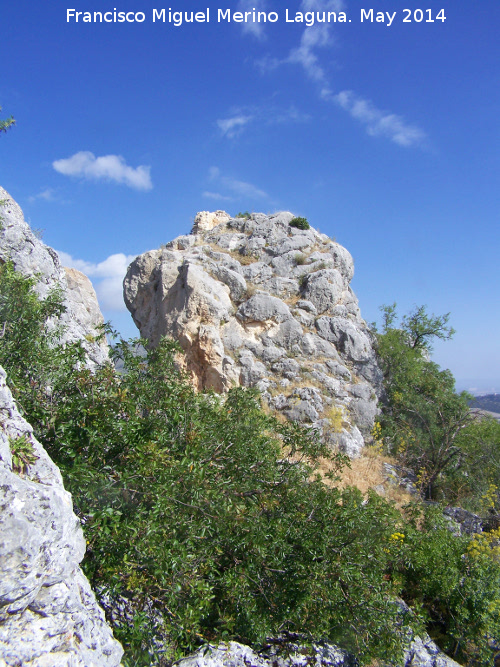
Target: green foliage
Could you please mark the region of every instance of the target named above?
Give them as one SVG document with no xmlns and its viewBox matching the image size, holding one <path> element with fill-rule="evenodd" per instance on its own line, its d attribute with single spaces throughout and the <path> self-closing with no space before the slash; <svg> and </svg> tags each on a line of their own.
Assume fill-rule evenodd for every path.
<svg viewBox="0 0 500 667">
<path fill-rule="evenodd" d="M 38 458 L 34 451 L 33 445 L 25 433 L 18 438 L 9 438 L 9 443 L 12 459 L 12 467 L 15 472 L 22 474 L 26 473 L 30 465 L 34 464 Z"/>
<path fill-rule="evenodd" d="M 456 536 L 451 539 L 450 528 L 440 510 L 431 508 L 424 513 L 415 505 L 409 513 L 404 540 L 394 554 L 393 577 L 401 576 L 404 582 L 402 596 L 424 618 L 428 632 L 443 650 L 464 665 L 492 665 L 493 654 L 487 639 L 500 636 L 500 571 L 494 545 L 490 546 L 491 540 L 481 540 L 481 548 L 476 548 L 476 535 L 472 540 L 467 536 Z"/>
<path fill-rule="evenodd" d="M 306 274 L 301 275 L 298 280 L 300 289 L 304 289 L 307 283 L 309 276 L 310 275 L 306 273 Z"/>
<path fill-rule="evenodd" d="M 448 370 L 440 370 L 439 366 L 427 359 L 433 338 L 448 339 L 454 332 L 447 326 L 448 315 L 442 317 L 428 316 L 424 307 L 417 308 L 413 313 L 402 319 L 398 328 L 394 326 L 396 315 L 394 305 L 383 309 L 384 315 L 383 331 L 378 336 L 378 353 L 383 372 L 388 403 L 385 407 L 381 421 L 384 441 L 391 453 L 398 455 L 417 472 L 422 493 L 427 498 L 440 497 L 440 486 L 444 477 L 453 471 L 461 468 L 467 455 L 461 443 L 463 429 L 473 421 L 469 411 L 467 394 L 456 394 L 454 386 L 454 378 Z"/>
<path fill-rule="evenodd" d="M 488 666 L 487 636 L 498 636 L 498 603 L 499 565 L 486 548 L 470 547 L 466 538 L 454 538 L 437 518 L 409 510 L 407 518 L 376 494 L 363 498 L 359 491 L 328 486 L 314 473 L 319 456 L 331 457 L 332 478 L 339 474 L 344 460 L 327 452 L 311 432 L 296 424 L 282 424 L 261 410 L 257 392 L 238 388 L 221 397 L 211 394 L 196 394 L 176 364 L 179 346 L 165 339 L 145 356 L 137 353 L 137 342 L 119 342 L 113 355 L 124 362 L 120 374 L 108 363 L 91 371 L 78 362 L 81 349 L 58 344 L 58 328 L 47 321 L 62 310 L 60 295 L 53 294 L 40 302 L 33 292 L 34 280 L 16 276 L 10 263 L 0 270 L 0 297 L 3 333 L 1 350 L 10 381 L 37 436 L 60 468 L 84 526 L 88 547 L 83 566 L 126 651 L 125 665 L 163 665 L 207 642 L 236 639 L 259 647 L 268 637 L 297 632 L 306 638 L 332 640 L 359 655 L 365 665 L 375 658 L 399 660 L 405 623 L 419 633 L 425 625 L 442 645 L 477 666 Z M 395 598 L 401 595 L 414 606 L 415 613 L 403 613 Z M 23 326 L 12 326 L 17 313 Z"/>
<path fill-rule="evenodd" d="M 44 299 L 40 299 L 34 289 L 37 281 L 36 277 L 27 278 L 15 271 L 13 263 L 9 261 L 0 266 L 0 364 L 9 371 L 8 380 L 11 390 L 21 409 L 33 416 L 47 403 L 56 402 L 59 390 L 65 390 L 75 364 L 85 357 L 80 345 L 58 345 L 62 330 L 56 323 L 65 308 L 62 302 L 62 294 L 59 288 L 52 289 Z"/>
<path fill-rule="evenodd" d="M 240 218 L 246 219 L 250 219 L 251 217 L 251 213 L 247 211 L 243 212 L 238 212 L 235 217 Z"/>
<path fill-rule="evenodd" d="M 427 315 L 425 306 L 420 306 L 408 315 L 403 316 L 400 326 L 397 330 L 402 341 L 410 348 L 431 351 L 432 349 L 432 341 L 436 338 L 443 340 L 450 340 L 456 331 L 448 325 L 450 314 L 448 313 L 442 316 Z M 396 305 L 395 303 L 389 306 L 383 306 L 381 309 L 383 313 L 383 332 L 388 334 L 391 330 L 395 330 L 394 325 L 397 318 Z"/>
<path fill-rule="evenodd" d="M 306 218 L 302 217 L 295 217 L 289 222 L 289 226 L 304 230 L 310 229 L 310 227 L 309 223 Z"/>
<path fill-rule="evenodd" d="M 139 664 L 149 664 L 154 646 L 168 646 L 169 660 L 207 641 L 233 637 L 255 645 L 284 630 L 331 638 L 365 656 L 383 655 L 397 644 L 398 607 L 390 599 L 391 588 L 384 579 L 385 556 L 382 547 L 394 527 L 395 511 L 375 496 L 363 505 L 359 492 L 328 489 L 320 479 L 311 479 L 311 465 L 320 454 L 329 455 L 311 435 L 295 424 L 282 424 L 262 412 L 256 392 L 234 389 L 224 401 L 212 395 L 196 395 L 174 366 L 175 344 L 165 340 L 145 358 L 135 356 L 127 343 L 119 345 L 126 371 L 120 378 L 108 367 L 93 373 L 81 370 L 73 391 L 53 414 L 51 432 L 39 434 L 52 457 L 56 459 L 85 519 L 89 547 L 84 568 L 110 614 L 120 596 L 129 599 L 128 611 L 143 630 L 131 632 L 127 618 L 116 618 L 116 634 L 128 643 Z M 155 612 L 144 617 L 146 608 Z"/>
<path fill-rule="evenodd" d="M 296 253 L 294 257 L 295 264 L 299 266 L 299 265 L 303 265 L 306 263 L 307 257 L 302 253 Z"/>
<path fill-rule="evenodd" d="M 4 120 L 0 120 L 0 135 L 1 133 L 2 132 L 6 132 L 9 128 L 10 127 L 15 124 L 15 120 L 12 115 L 10 117 Z M 2 108 L 0 105 L 0 110 L 1 112 Z"/>
<path fill-rule="evenodd" d="M 456 443 L 463 453 L 462 463 L 448 472 L 446 482 L 446 495 L 448 502 L 464 506 L 471 510 L 485 514 L 500 514 L 500 423 L 491 417 L 477 417 L 457 434 Z"/>
</svg>

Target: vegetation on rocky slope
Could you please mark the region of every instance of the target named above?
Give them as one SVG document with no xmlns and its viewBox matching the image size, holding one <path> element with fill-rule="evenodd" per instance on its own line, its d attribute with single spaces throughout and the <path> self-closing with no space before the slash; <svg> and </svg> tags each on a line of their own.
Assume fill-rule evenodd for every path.
<svg viewBox="0 0 500 667">
<path fill-rule="evenodd" d="M 295 424 L 283 424 L 261 411 L 257 394 L 251 390 L 234 389 L 223 399 L 213 394 L 196 394 L 176 366 L 177 347 L 166 339 L 142 357 L 133 342 L 120 342 L 113 353 L 124 361 L 124 371 L 118 373 L 110 362 L 91 371 L 82 366 L 82 351 L 78 345 L 58 346 L 54 319 L 62 307 L 56 293 L 41 303 L 32 291 L 33 281 L 18 276 L 8 262 L 0 267 L 0 362 L 6 369 L 17 400 L 41 441 L 60 468 L 83 523 L 88 545 L 84 568 L 126 650 L 126 665 L 164 664 L 206 642 L 232 638 L 258 646 L 268 637 L 291 632 L 332 641 L 358 654 L 363 661 L 400 656 L 406 624 L 419 633 L 426 627 L 444 649 L 465 664 L 490 665 L 489 638 L 500 636 L 500 570 L 493 542 L 452 535 L 439 510 L 416 504 L 401 512 L 373 493 L 364 498 L 357 489 L 328 486 L 314 473 L 320 456 L 330 456 L 333 475 L 340 474 L 345 460 L 322 447 L 312 433 Z M 381 338 L 390 404 L 382 427 L 389 446 L 399 446 L 398 423 L 403 434 L 415 434 L 409 450 L 418 460 L 419 448 L 426 451 L 423 461 L 433 463 L 432 445 L 444 426 L 429 416 L 429 427 L 410 422 L 411 406 L 405 402 L 404 369 L 415 379 L 408 389 L 416 407 L 435 401 L 440 414 L 460 416 L 461 400 L 452 398 L 450 381 L 431 365 L 427 376 L 422 369 L 431 363 L 406 354 L 409 339 L 387 329 L 388 353 Z M 441 469 L 432 483 L 444 493 L 456 482 L 443 484 L 441 476 L 461 469 L 454 464 Z M 392 354 L 403 370 L 390 370 Z M 461 432 L 452 440 L 452 448 L 462 443 Z M 409 603 L 414 611 L 406 612 L 398 597 Z"/>
<path fill-rule="evenodd" d="M 470 412 L 469 404 L 471 397 L 465 392 L 455 393 L 455 380 L 449 370 L 442 370 L 429 358 L 433 339 L 448 339 L 455 333 L 448 325 L 448 316 L 429 316 L 422 306 L 396 324 L 395 306 L 383 308 L 384 318 L 382 331 L 378 335 L 378 354 L 383 371 L 387 400 L 380 423 L 379 436 L 387 451 L 400 459 L 401 463 L 413 469 L 417 475 L 420 492 L 424 498 L 463 506 L 474 511 L 500 514 L 500 498 L 497 491 L 500 487 L 500 424 L 493 419 L 479 417 Z"/>
</svg>

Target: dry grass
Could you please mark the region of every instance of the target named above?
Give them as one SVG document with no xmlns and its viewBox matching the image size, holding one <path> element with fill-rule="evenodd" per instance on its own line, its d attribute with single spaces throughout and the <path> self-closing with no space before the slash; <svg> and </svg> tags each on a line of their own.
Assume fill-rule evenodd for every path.
<svg viewBox="0 0 500 667">
<path fill-rule="evenodd" d="M 303 297 L 299 294 L 297 294 L 285 298 L 285 299 L 282 300 L 289 306 L 293 306 Z"/>
<path fill-rule="evenodd" d="M 332 482 L 326 475 L 337 468 L 329 459 L 321 458 L 315 474 L 319 473 L 326 485 L 331 486 L 336 486 L 341 489 L 351 486 L 358 488 L 364 496 L 372 489 L 387 500 L 394 503 L 396 507 L 400 509 L 416 499 L 402 488 L 394 485 L 388 481 L 383 467 L 383 463 L 398 464 L 394 458 L 381 454 L 377 447 L 365 447 L 361 456 L 350 461 L 350 467 L 346 466 L 342 469 L 340 479 Z M 271 408 L 263 399 L 261 403 L 264 413 L 273 415 L 279 422 L 286 423 L 288 419 L 280 412 Z M 289 459 L 296 460 L 302 459 L 301 455 L 296 454 Z M 303 383 L 292 383 L 296 386 L 301 386 Z M 271 395 L 277 390 L 270 390 Z"/>
<path fill-rule="evenodd" d="M 213 242 L 207 243 L 204 242 L 199 245 L 204 245 L 210 247 L 214 251 L 220 253 L 226 254 L 237 260 L 240 264 L 244 265 L 248 265 L 259 261 L 259 258 L 253 255 L 244 255 L 239 252 L 235 250 L 229 250 L 228 248 L 224 248 Z"/>
<path fill-rule="evenodd" d="M 365 496 L 371 488 L 388 500 L 393 502 L 399 508 L 413 500 L 412 496 L 403 489 L 388 482 L 384 474 L 383 467 L 384 462 L 395 464 L 395 460 L 387 456 L 381 455 L 376 448 L 366 447 L 359 458 L 351 460 L 351 468 L 345 467 L 342 472 L 341 479 L 337 482 L 331 481 L 324 477 L 332 468 L 331 462 L 326 459 L 321 459 L 318 471 L 328 485 L 335 485 L 341 488 L 345 488 L 349 486 L 356 486 Z"/>
<path fill-rule="evenodd" d="M 259 258 L 253 255 L 244 255 L 234 250 L 228 251 L 224 251 L 229 254 L 243 265 L 248 265 L 259 261 Z"/>
<path fill-rule="evenodd" d="M 247 282 L 247 287 L 245 295 L 245 300 L 250 298 L 256 294 L 258 289 L 256 285 L 255 284 L 248 281 Z"/>
<path fill-rule="evenodd" d="M 266 415 L 270 415 L 274 417 L 277 421 L 284 424 L 288 422 L 288 420 L 284 414 L 274 409 L 271 409 L 267 402 L 261 398 L 261 406 L 263 411 Z"/>
<path fill-rule="evenodd" d="M 289 384 L 285 387 L 278 386 L 269 390 L 270 395 L 275 396 L 279 394 L 285 394 L 286 398 L 291 397 L 294 389 L 301 388 L 309 388 L 313 387 L 321 390 L 323 388 L 320 382 L 313 378 L 309 379 L 305 379 L 289 381 Z"/>
</svg>

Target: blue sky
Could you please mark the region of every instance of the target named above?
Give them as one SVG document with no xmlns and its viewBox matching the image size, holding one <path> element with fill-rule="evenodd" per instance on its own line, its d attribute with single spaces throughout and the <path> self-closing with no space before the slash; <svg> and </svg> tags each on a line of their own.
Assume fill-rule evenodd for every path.
<svg viewBox="0 0 500 667">
<path fill-rule="evenodd" d="M 44 230 L 44 240 L 89 274 L 96 287 L 104 314 L 127 336 L 136 330 L 120 299 L 120 281 L 130 258 L 188 231 L 198 210 L 259 211 L 291 210 L 347 247 L 355 258 L 356 272 L 353 282 L 365 320 L 375 320 L 380 304 L 397 302 L 402 314 L 423 303 L 434 313 L 449 312 L 457 333 L 453 341 L 436 346 L 434 360 L 453 371 L 461 388 L 500 389 L 499 302 L 500 125 L 499 46 L 500 4 L 498 0 L 384 1 L 374 5 L 356 0 L 203 0 L 179 0 L 163 5 L 146 0 L 55 0 L 50 3 L 1 0 L 1 118 L 14 114 L 18 125 L 0 137 L 0 182 L 20 204 L 33 227 Z M 144 22 L 100 23 L 66 22 L 67 10 L 144 12 Z M 171 11 L 210 12 L 210 22 L 177 25 L 152 21 L 153 9 Z M 276 23 L 217 22 L 217 10 L 248 11 L 277 12 Z M 347 23 L 286 23 L 285 8 L 290 18 L 298 12 L 346 12 Z M 361 10 L 396 14 L 392 23 L 361 21 Z"/>
</svg>

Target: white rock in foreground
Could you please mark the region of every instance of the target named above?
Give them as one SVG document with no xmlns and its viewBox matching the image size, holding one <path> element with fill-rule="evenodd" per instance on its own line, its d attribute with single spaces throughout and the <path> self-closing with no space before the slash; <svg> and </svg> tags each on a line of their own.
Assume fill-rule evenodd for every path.
<svg viewBox="0 0 500 667">
<path fill-rule="evenodd" d="M 177 667 L 358 667 L 358 660 L 351 654 L 334 645 L 326 643 L 315 643 L 312 647 L 292 646 L 281 653 L 272 646 L 271 651 L 261 654 L 257 653 L 247 646 L 234 642 L 230 642 L 203 648 L 193 655 L 181 660 L 177 663 Z M 460 665 L 440 651 L 438 647 L 428 638 L 424 641 L 417 637 L 412 642 L 405 654 L 403 661 L 399 664 L 391 663 L 391 667 L 460 667 Z"/>
<path fill-rule="evenodd" d="M 87 580 L 79 566 L 85 552 L 85 542 L 80 524 L 72 509 L 71 495 L 64 490 L 60 473 L 43 448 L 34 438 L 31 427 L 19 414 L 5 381 L 5 371 L 0 367 L 0 518 L 0 665 L 42 667 L 113 667 L 119 665 L 123 651 L 119 643 L 115 640 Z M 22 436 L 28 437 L 38 458 L 23 475 L 12 470 L 11 442 Z"/>
</svg>

